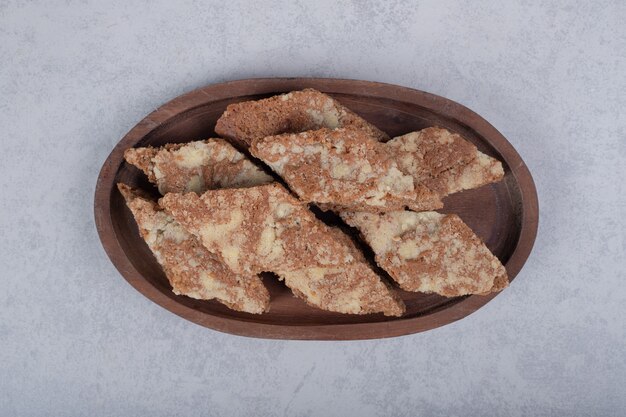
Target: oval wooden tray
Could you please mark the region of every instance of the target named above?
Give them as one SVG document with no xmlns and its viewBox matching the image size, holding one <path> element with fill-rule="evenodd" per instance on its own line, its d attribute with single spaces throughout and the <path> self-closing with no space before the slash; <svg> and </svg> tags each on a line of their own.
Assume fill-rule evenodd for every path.
<svg viewBox="0 0 626 417">
<path fill-rule="evenodd" d="M 458 103 L 429 93 L 398 86 L 374 82 L 334 79 L 273 78 L 242 80 L 207 86 L 181 96 L 163 105 L 140 122 L 114 148 L 101 169 L 95 192 L 95 220 L 101 241 L 112 262 L 127 281 L 148 298 L 177 315 L 204 326 L 233 334 L 265 338 L 337 340 L 383 338 L 425 331 L 456 321 L 479 309 L 497 295 L 460 297 L 450 299 L 435 295 L 400 292 L 407 306 L 407 313 L 398 319 L 375 315 L 353 316 L 327 312 L 310 307 L 296 297 L 281 283 L 269 277 L 263 278 L 271 293 L 271 312 L 261 315 L 234 312 L 214 301 L 201 301 L 173 294 L 167 279 L 140 236 L 133 218 L 114 185 L 118 182 L 153 190 L 141 172 L 123 161 L 124 149 L 137 146 L 158 146 L 171 142 L 184 142 L 216 136 L 213 130 L 217 120 L 228 104 L 310 87 L 331 94 L 348 107 L 388 133 L 391 137 L 435 125 L 456 131 L 477 145 L 480 150 L 501 160 L 505 168 L 505 180 L 497 184 L 455 194 L 444 200 L 444 212 L 456 212 L 486 243 L 505 265 L 511 280 L 517 275 L 530 253 L 535 239 L 538 222 L 538 205 L 536 191 L 530 172 L 511 144 L 492 126 L 480 116 Z"/>
</svg>

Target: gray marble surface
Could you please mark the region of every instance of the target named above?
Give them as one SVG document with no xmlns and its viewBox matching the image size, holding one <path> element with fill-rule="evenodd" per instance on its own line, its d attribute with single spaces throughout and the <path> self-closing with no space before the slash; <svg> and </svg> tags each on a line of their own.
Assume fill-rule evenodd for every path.
<svg viewBox="0 0 626 417">
<path fill-rule="evenodd" d="M 483 416 L 487 415 L 606 416 L 626 414 L 626 187 L 626 5 L 625 1 L 528 2 L 265 1 L 127 2 L 1 0 L 0 5 L 0 277 L 0 416 L 242 415 L 331 416 Z M 226 80 L 269 76 L 343 77 L 388 82 L 433 92 L 463 103 L 488 119 L 514 144 L 531 169 L 540 195 L 540 229 L 534 252 L 513 285 L 484 308 L 464 320 L 430 332 L 386 340 L 351 342 L 309 342 L 256 340 L 211 331 L 178 318 L 143 297 L 123 280 L 106 257 L 96 234 L 92 213 L 93 192 L 99 168 L 113 146 L 138 120 L 164 102 L 194 88 Z"/>
</svg>

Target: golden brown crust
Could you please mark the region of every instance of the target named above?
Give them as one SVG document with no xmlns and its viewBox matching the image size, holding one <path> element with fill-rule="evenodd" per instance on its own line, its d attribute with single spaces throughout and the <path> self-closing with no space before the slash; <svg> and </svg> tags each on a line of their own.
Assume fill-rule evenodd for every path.
<svg viewBox="0 0 626 417">
<path fill-rule="evenodd" d="M 343 127 L 348 127 L 362 130 L 379 140 L 384 141 L 389 139 L 386 134 L 351 111 L 329 96 L 313 89 L 305 89 L 260 100 L 237 103 L 229 105 L 218 121 L 215 130 L 219 135 L 235 141 L 241 146 L 249 147 L 254 139 L 286 133 L 296 133 L 308 130 L 316 130 L 323 127 L 332 129 Z"/>
<path fill-rule="evenodd" d="M 252 154 L 266 163 L 285 180 L 293 191 L 304 201 L 314 203 L 324 208 L 332 207 L 345 210 L 381 212 L 402 209 L 406 207 L 416 210 L 429 210 L 441 208 L 442 204 L 437 195 L 424 186 L 415 187 L 413 177 L 401 173 L 384 144 L 380 143 L 361 130 L 339 128 L 333 130 L 324 128 L 318 130 L 292 134 L 277 135 L 254 140 L 250 150 Z"/>
<path fill-rule="evenodd" d="M 264 172 L 226 141 L 222 139 L 213 138 L 202 141 L 198 141 L 181 144 L 170 144 L 160 148 L 140 148 L 128 149 L 125 153 L 125 160 L 143 170 L 152 183 L 156 184 L 162 195 L 170 192 L 193 192 L 202 193 L 208 189 L 223 188 L 234 188 L 265 184 L 273 181 L 272 177 Z"/>
<path fill-rule="evenodd" d="M 457 134 L 438 127 L 430 127 L 417 132 L 413 132 L 393 139 L 387 143 L 394 155 L 400 169 L 404 173 L 412 176 L 417 184 L 421 184 L 436 192 L 442 197 L 459 191 L 476 188 L 487 184 L 499 181 L 503 178 L 504 174 L 501 163 L 479 151 L 474 145 Z"/>
<path fill-rule="evenodd" d="M 150 182 L 156 183 L 156 179 L 154 175 L 153 168 L 154 165 L 152 161 L 154 157 L 158 152 L 158 148 L 148 147 L 143 148 L 133 148 L 127 149 L 124 153 L 124 157 L 127 162 L 135 166 L 144 172 L 148 177 Z"/>
<path fill-rule="evenodd" d="M 472 294 L 484 294 L 499 291 L 509 285 L 505 268 L 485 245 L 457 215 L 445 215 L 434 212 L 417 213 L 406 211 L 381 214 L 361 213 L 341 213 L 342 218 L 349 224 L 357 228 L 375 253 L 377 263 L 391 275 L 403 289 L 408 291 L 431 292 L 450 297 Z"/>
<path fill-rule="evenodd" d="M 146 242 L 164 271 L 173 288 L 174 293 L 204 300 L 214 299 L 235 310 L 258 314 L 269 310 L 269 294 L 259 277 L 253 274 L 241 275 L 235 274 L 226 267 L 197 240 L 169 215 L 159 207 L 157 203 L 143 196 L 141 192 L 121 183 L 118 187 L 137 222 L 141 236 Z"/>
<path fill-rule="evenodd" d="M 299 201 L 277 183 L 243 189 L 209 190 L 200 197 L 193 193 L 181 194 L 169 193 L 160 200 L 161 206 L 188 230 L 199 238 L 207 249 L 219 256 L 222 261 L 236 272 L 246 273 L 273 272 L 282 277 L 295 294 L 304 298 L 310 304 L 326 310 L 356 314 L 382 312 L 388 315 L 400 315 L 404 310 L 404 305 L 369 267 L 356 247 L 339 229 L 329 227 L 320 221 Z"/>
</svg>

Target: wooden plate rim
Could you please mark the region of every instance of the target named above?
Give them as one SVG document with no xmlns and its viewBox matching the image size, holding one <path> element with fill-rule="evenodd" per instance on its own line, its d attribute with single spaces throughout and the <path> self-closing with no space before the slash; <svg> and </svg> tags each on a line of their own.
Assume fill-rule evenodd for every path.
<svg viewBox="0 0 626 417">
<path fill-rule="evenodd" d="M 392 337 L 430 330 L 458 320 L 476 311 L 498 295 L 478 296 L 469 296 L 452 303 L 448 307 L 421 316 L 396 319 L 392 321 L 348 324 L 310 325 L 283 325 L 259 323 L 252 321 L 220 317 L 201 312 L 180 304 L 159 291 L 138 272 L 121 247 L 115 232 L 111 215 L 111 199 L 116 175 L 123 163 L 123 150 L 133 146 L 148 134 L 181 114 L 210 102 L 235 97 L 288 91 L 310 87 L 332 94 L 357 94 L 361 96 L 390 99 L 421 106 L 471 128 L 500 153 L 510 168 L 520 190 L 522 201 L 522 218 L 519 237 L 516 247 L 505 266 L 512 281 L 518 274 L 531 252 L 538 230 L 538 201 L 535 185 L 529 170 L 517 152 L 501 133 L 479 115 L 461 104 L 437 95 L 418 90 L 385 83 L 345 79 L 317 78 L 253 78 L 214 84 L 191 91 L 168 102 L 151 113 L 130 130 L 115 147 L 105 161 L 99 174 L 95 190 L 94 207 L 95 224 L 102 244 L 111 261 L 123 277 L 136 289 L 155 303 L 184 318 L 200 325 L 220 331 L 243 336 L 278 339 L 325 340 L 348 340 Z"/>
</svg>

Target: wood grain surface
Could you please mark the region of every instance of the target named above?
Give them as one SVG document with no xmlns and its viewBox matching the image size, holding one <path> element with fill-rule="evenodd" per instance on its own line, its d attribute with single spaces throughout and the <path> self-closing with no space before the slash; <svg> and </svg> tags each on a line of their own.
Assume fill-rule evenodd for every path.
<svg viewBox="0 0 626 417">
<path fill-rule="evenodd" d="M 333 340 L 367 339 L 397 336 L 429 330 L 458 320 L 477 310 L 497 295 L 446 298 L 436 295 L 399 291 L 407 306 L 407 313 L 398 319 L 379 315 L 346 315 L 318 310 L 295 298 L 283 283 L 268 275 L 263 279 L 271 294 L 271 308 L 269 314 L 255 315 L 233 311 L 214 301 L 203 301 L 173 294 L 164 273 L 139 235 L 135 221 L 114 185 L 119 181 L 157 193 L 140 171 L 124 162 L 123 153 L 127 148 L 204 139 L 215 136 L 213 129 L 218 118 L 229 103 L 262 98 L 279 93 L 311 87 L 330 94 L 358 114 L 388 133 L 391 137 L 436 125 L 455 131 L 474 143 L 481 151 L 502 160 L 505 171 L 505 180 L 499 183 L 455 194 L 444 199 L 445 206 L 442 212 L 457 213 L 476 233 L 505 265 L 512 282 L 530 254 L 536 236 L 538 223 L 538 200 L 530 172 L 511 144 L 492 126 L 477 114 L 455 102 L 429 93 L 398 86 L 373 82 L 336 79 L 294 78 L 270 78 L 241 80 L 207 86 L 181 96 L 161 106 L 136 125 L 115 147 L 103 165 L 96 186 L 94 207 L 97 230 L 108 256 L 124 278 L 135 288 L 151 300 L 172 312 L 198 324 L 224 332 L 253 337 L 292 339 Z"/>
</svg>

